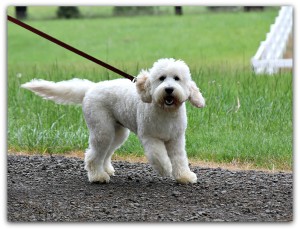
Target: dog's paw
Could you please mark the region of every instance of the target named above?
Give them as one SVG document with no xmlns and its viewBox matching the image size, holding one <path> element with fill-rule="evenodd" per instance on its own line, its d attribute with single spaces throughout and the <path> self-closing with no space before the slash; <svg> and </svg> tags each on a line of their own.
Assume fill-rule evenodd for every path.
<svg viewBox="0 0 300 230">
<path fill-rule="evenodd" d="M 97 174 L 94 174 L 89 172 L 88 174 L 88 178 L 91 183 L 99 182 L 100 183 L 109 183 L 110 179 L 110 177 L 108 173 L 103 171 L 103 172 L 100 173 L 99 171 Z"/>
<path fill-rule="evenodd" d="M 115 171 L 112 165 L 110 164 L 111 165 L 107 165 L 105 168 L 106 173 L 110 176 L 114 176 Z"/>
<path fill-rule="evenodd" d="M 153 160 L 152 165 L 152 166 L 154 169 L 160 176 L 165 177 L 172 177 L 172 166 L 170 162 L 165 162 L 165 164 L 163 165 L 158 161 L 157 160 Z"/>
<path fill-rule="evenodd" d="M 166 169 L 162 168 L 160 170 L 156 170 L 158 174 L 162 177 L 172 177 L 172 168 L 164 168 Z"/>
<path fill-rule="evenodd" d="M 176 179 L 177 182 L 181 184 L 195 183 L 197 182 L 197 178 L 196 174 L 190 171 L 186 172 L 182 174 L 178 177 Z"/>
</svg>

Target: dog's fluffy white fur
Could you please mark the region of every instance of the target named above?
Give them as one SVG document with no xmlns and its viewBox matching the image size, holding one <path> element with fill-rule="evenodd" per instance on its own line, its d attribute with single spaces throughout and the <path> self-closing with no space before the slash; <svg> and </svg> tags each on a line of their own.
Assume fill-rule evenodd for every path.
<svg viewBox="0 0 300 230">
<path fill-rule="evenodd" d="M 180 183 L 195 183 L 197 179 L 196 175 L 190 170 L 185 149 L 185 131 L 187 124 L 185 101 L 189 100 L 193 106 L 200 108 L 205 106 L 205 101 L 191 76 L 188 66 L 182 60 L 166 59 L 159 59 L 150 70 L 142 70 L 134 83 L 126 79 L 120 79 L 95 83 L 86 80 L 74 79 L 68 81 L 54 82 L 42 80 L 33 80 L 22 85 L 23 88 L 29 89 L 45 99 L 53 100 L 57 103 L 68 104 L 82 104 L 85 119 L 90 133 L 89 146 L 85 154 L 85 168 L 90 182 L 108 182 L 115 171 L 111 163 L 111 157 L 116 149 L 122 145 L 129 135 L 129 130 L 135 133 L 139 138 L 144 148 L 145 154 L 152 167 L 162 176 L 172 176 Z"/>
</svg>

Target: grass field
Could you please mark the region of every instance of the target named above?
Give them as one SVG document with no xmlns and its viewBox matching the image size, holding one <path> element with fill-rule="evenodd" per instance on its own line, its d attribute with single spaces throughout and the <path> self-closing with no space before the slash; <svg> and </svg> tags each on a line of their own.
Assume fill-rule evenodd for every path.
<svg viewBox="0 0 300 230">
<path fill-rule="evenodd" d="M 114 17 L 72 20 L 29 20 L 28 23 L 86 52 L 112 64 L 135 76 L 141 68 L 148 68 L 160 57 L 173 57 L 185 60 L 191 68 L 192 75 L 207 101 L 207 107 L 200 110 L 187 105 L 189 123 L 187 131 L 187 150 L 189 157 L 205 161 L 250 163 L 255 166 L 271 169 L 292 170 L 292 73 L 286 72 L 272 76 L 257 76 L 252 73 L 249 63 L 270 25 L 273 21 L 278 11 L 270 9 L 262 13 L 257 12 L 251 13 L 234 12 L 218 13 L 189 14 L 179 17 L 168 15 L 133 17 Z M 88 133 L 80 107 L 56 105 L 52 102 L 46 101 L 21 88 L 20 84 L 35 78 L 57 81 L 79 77 L 97 81 L 120 77 L 92 63 L 14 25 L 8 23 L 8 148 L 12 151 L 23 151 L 45 153 L 61 153 L 69 151 L 83 150 L 87 147 Z M 143 151 L 136 137 L 132 134 L 128 141 L 116 154 L 142 156 Z"/>
</svg>

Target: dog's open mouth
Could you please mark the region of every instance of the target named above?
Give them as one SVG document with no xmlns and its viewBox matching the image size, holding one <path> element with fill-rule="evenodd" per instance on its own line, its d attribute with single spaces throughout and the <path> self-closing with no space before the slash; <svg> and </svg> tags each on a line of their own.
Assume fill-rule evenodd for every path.
<svg viewBox="0 0 300 230">
<path fill-rule="evenodd" d="M 165 104 L 165 105 L 170 106 L 174 104 L 174 97 L 170 96 L 166 96 L 164 100 Z"/>
</svg>

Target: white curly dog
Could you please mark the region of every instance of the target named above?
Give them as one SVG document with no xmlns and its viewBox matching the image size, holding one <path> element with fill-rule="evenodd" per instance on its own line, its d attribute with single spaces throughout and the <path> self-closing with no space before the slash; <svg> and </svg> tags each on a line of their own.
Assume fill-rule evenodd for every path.
<svg viewBox="0 0 300 230">
<path fill-rule="evenodd" d="M 205 101 L 191 76 L 188 66 L 182 60 L 176 60 L 172 59 L 161 59 L 154 63 L 153 67 L 147 71 L 142 70 L 134 83 L 126 79 L 119 79 L 96 83 L 86 80 L 76 79 L 58 82 L 53 82 L 35 79 L 21 86 L 30 90 L 42 97 L 63 104 L 82 104 L 83 111 L 90 135 L 89 140 L 89 147 L 85 153 L 85 168 L 88 173 L 88 178 L 90 182 L 108 183 L 115 171 L 111 163 L 111 158 L 115 150 L 119 148 L 129 136 L 129 129 L 138 136 L 144 148 L 145 154 L 152 167 L 162 176 L 173 176 L 178 183 L 197 183 L 197 175 L 190 170 L 185 149 L 185 132 L 187 124 L 185 101 L 189 100 L 193 106 L 200 108 L 205 106 Z"/>
</svg>

